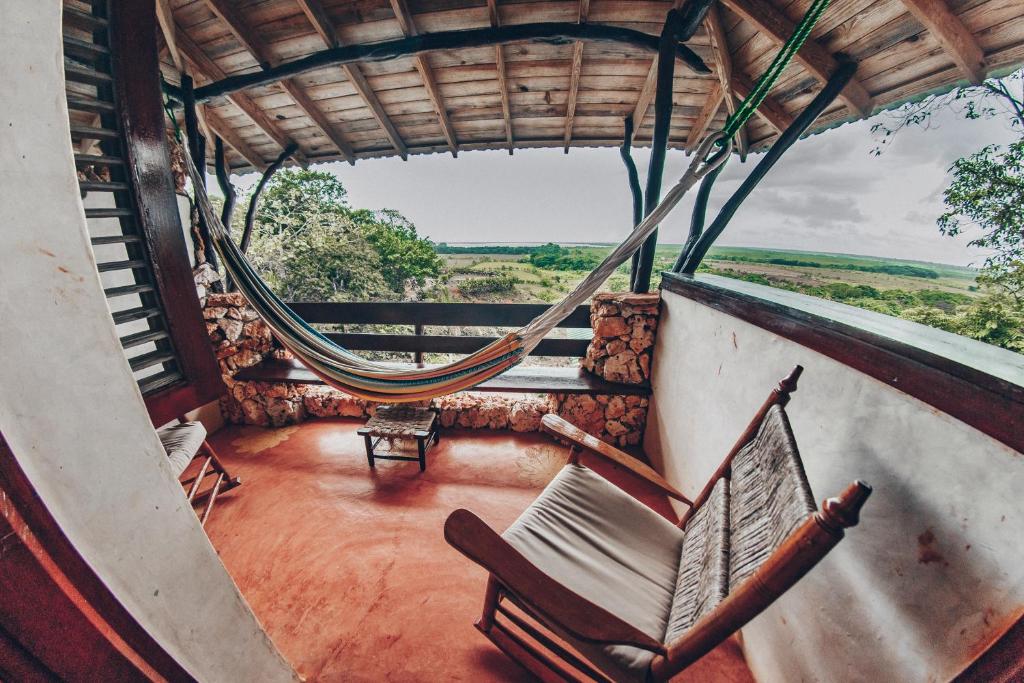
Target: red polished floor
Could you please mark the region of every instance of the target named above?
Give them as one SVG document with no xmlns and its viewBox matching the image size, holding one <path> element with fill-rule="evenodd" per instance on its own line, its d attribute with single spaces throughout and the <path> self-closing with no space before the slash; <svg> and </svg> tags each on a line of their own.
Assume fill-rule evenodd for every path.
<svg viewBox="0 0 1024 683">
<path fill-rule="evenodd" d="M 309 681 L 525 681 L 531 677 L 483 638 L 472 626 L 481 606 L 486 574 L 443 542 L 442 527 L 447 514 L 459 507 L 470 508 L 499 531 L 511 523 L 566 461 L 566 449 L 542 435 L 483 431 L 449 431 L 428 455 L 428 470 L 421 474 L 416 463 L 379 460 L 375 471 L 367 467 L 362 439 L 354 433 L 359 424 L 348 420 L 322 420 L 285 428 L 226 427 L 210 439 L 231 473 L 242 477 L 243 485 L 220 498 L 207 527 L 211 540 L 265 628 L 293 666 Z M 676 680 L 745 682 L 753 680 L 738 647 L 730 640 Z M 648 499 L 666 516 L 672 513 L 664 500 Z"/>
</svg>

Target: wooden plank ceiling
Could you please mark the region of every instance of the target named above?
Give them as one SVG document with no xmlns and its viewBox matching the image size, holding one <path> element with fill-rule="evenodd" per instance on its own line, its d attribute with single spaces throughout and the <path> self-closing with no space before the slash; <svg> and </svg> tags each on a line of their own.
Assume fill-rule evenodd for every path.
<svg viewBox="0 0 1024 683">
<path fill-rule="evenodd" d="M 213 100 L 202 108 L 207 131 L 221 136 L 229 148 L 229 164 L 238 172 L 266 167 L 290 141 L 300 145 L 292 160 L 300 163 L 441 152 L 455 155 L 464 150 L 620 145 L 624 118 L 632 114 L 637 122 L 636 144 L 649 144 L 653 123 L 654 55 L 626 45 L 578 42 L 561 46 L 532 43 L 448 51 L 378 63 L 329 67 Z M 924 94 L 970 82 L 1024 63 L 1024 20 L 1018 0 L 834 0 L 811 37 L 744 132 L 741 144 L 757 150 L 771 141 L 811 99 L 843 55 L 860 62 L 855 79 L 814 127 L 820 130 Z M 540 22 L 587 22 L 619 25 L 658 35 L 667 10 L 680 3 L 644 0 L 157 0 L 164 36 L 162 48 L 165 79 L 178 83 L 178 63 L 200 84 L 286 62 L 332 47 L 381 41 L 439 31 Z M 677 67 L 670 146 L 691 149 L 705 131 L 721 125 L 773 57 L 811 0 L 720 0 L 689 44 L 713 71 L 700 77 L 681 64 Z"/>
</svg>

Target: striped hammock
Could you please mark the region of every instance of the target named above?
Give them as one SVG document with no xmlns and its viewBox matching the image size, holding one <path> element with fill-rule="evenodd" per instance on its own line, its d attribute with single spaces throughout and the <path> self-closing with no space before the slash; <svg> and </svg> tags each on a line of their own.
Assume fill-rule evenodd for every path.
<svg viewBox="0 0 1024 683">
<path fill-rule="evenodd" d="M 518 331 L 510 334 L 453 363 L 421 368 L 366 360 L 336 344 L 305 322 L 271 291 L 227 233 L 205 191 L 205 182 L 189 155 L 186 143 L 182 145 L 196 197 L 196 204 L 208 227 L 213 246 L 223 262 L 226 272 L 282 345 L 327 384 L 348 394 L 374 401 L 392 403 L 421 401 L 468 389 L 520 363 L 552 329 L 595 293 L 619 266 L 632 255 L 696 182 L 727 159 L 731 150 L 731 142 L 720 134 L 709 135 L 694 154 L 689 168 L 656 208 L 568 295 Z M 712 153 L 715 144 L 720 142 L 719 148 Z"/>
</svg>

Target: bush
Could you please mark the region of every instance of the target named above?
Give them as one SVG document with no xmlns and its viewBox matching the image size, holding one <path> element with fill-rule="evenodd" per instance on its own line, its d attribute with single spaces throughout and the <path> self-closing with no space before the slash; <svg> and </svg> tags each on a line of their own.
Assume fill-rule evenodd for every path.
<svg viewBox="0 0 1024 683">
<path fill-rule="evenodd" d="M 475 296 L 483 294 L 494 293 L 509 292 L 513 291 L 516 285 L 521 284 L 522 280 L 510 275 L 496 275 L 472 280 L 464 281 L 457 286 L 463 295 L 470 296 Z"/>
</svg>

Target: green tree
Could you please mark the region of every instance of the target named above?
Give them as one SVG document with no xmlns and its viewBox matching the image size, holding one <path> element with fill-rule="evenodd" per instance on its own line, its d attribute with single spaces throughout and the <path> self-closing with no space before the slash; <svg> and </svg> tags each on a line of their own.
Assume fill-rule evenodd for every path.
<svg viewBox="0 0 1024 683">
<path fill-rule="evenodd" d="M 421 285 L 429 278 L 438 278 L 443 268 L 443 262 L 435 250 L 433 243 L 419 236 L 413 223 L 397 211 L 389 209 L 373 211 L 363 209 L 351 212 L 350 217 L 361 230 L 364 236 L 375 249 L 380 257 L 382 276 L 395 291 L 402 291 L 406 282 L 411 280 Z"/>
<path fill-rule="evenodd" d="M 310 215 L 323 216 L 346 216 L 350 210 L 347 201 L 347 192 L 338 178 L 329 172 L 304 169 L 285 169 L 277 172 L 270 180 L 261 198 L 256 217 L 257 227 L 264 231 L 275 232 L 300 227 L 304 216 Z"/>
<path fill-rule="evenodd" d="M 269 181 L 258 206 L 249 256 L 256 268 L 278 294 L 289 300 L 328 300 L 391 299 L 402 293 L 408 281 L 423 285 L 427 278 L 439 276 L 443 266 L 430 241 L 419 237 L 412 222 L 394 210 L 372 211 L 352 208 L 347 202 L 347 192 L 339 179 L 330 172 L 296 169 L 280 171 Z"/>
<path fill-rule="evenodd" d="M 988 284 L 1019 281 L 1021 276 L 1014 277 L 1012 273 L 1019 272 L 1024 261 L 1024 137 L 1004 148 L 991 144 L 974 154 L 957 160 L 950 170 L 954 178 L 943 194 L 947 210 L 937 221 L 942 234 L 955 236 L 970 228 L 978 228 L 982 234 L 969 241 L 970 245 L 992 250 L 985 262 L 984 274 Z"/>
</svg>

